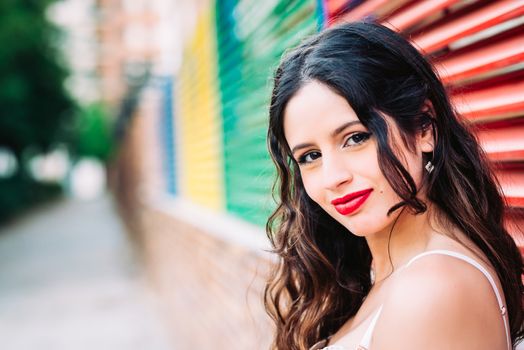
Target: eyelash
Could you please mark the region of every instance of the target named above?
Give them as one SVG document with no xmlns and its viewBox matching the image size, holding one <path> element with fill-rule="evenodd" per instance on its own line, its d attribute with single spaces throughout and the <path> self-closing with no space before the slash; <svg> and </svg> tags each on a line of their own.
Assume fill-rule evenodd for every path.
<svg viewBox="0 0 524 350">
<path fill-rule="evenodd" d="M 371 136 L 371 133 L 365 132 L 354 132 L 348 136 L 344 143 L 344 146 L 350 147 L 354 147 L 362 144 L 368 140 Z M 320 156 L 312 160 L 306 160 L 307 157 L 312 155 L 315 154 L 320 154 L 320 152 L 316 151 L 311 151 L 313 152 L 308 152 L 299 157 L 297 161 L 300 165 L 304 164 L 308 164 L 315 160 L 319 158 Z M 348 142 L 352 139 L 355 144 L 351 145 L 348 145 Z M 356 136 L 357 140 L 354 140 Z"/>
</svg>

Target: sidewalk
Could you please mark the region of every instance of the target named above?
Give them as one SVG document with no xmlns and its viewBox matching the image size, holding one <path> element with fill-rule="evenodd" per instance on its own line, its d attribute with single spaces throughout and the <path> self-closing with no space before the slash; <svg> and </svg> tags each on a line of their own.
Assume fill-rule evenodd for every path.
<svg viewBox="0 0 524 350">
<path fill-rule="evenodd" d="M 0 230 L 0 334 L 1 348 L 7 350 L 60 350 L 64 349 L 87 350 L 176 350 L 169 343 L 168 332 L 161 320 L 160 309 L 140 274 L 140 269 L 134 257 L 125 233 L 109 196 L 92 202 L 65 200 L 37 211 L 11 225 Z"/>
</svg>

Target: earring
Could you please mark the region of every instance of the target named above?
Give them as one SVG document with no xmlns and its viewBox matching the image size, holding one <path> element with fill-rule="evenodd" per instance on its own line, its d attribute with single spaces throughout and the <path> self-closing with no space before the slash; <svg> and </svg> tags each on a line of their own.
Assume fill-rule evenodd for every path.
<svg viewBox="0 0 524 350">
<path fill-rule="evenodd" d="M 432 161 L 428 161 L 425 166 L 426 171 L 429 173 L 431 173 L 434 169 L 434 165 L 430 162 Z"/>
</svg>

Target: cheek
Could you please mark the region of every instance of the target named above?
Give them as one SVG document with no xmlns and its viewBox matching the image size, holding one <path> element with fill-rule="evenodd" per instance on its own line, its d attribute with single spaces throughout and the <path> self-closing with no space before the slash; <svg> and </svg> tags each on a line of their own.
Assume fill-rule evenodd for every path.
<svg viewBox="0 0 524 350">
<path fill-rule="evenodd" d="M 318 179 L 315 179 L 315 178 L 314 174 L 308 173 L 301 173 L 302 182 L 304 186 L 305 191 L 310 198 L 315 202 L 320 205 L 322 205 L 321 200 L 322 193 L 321 192 L 321 188 L 320 188 Z"/>
</svg>

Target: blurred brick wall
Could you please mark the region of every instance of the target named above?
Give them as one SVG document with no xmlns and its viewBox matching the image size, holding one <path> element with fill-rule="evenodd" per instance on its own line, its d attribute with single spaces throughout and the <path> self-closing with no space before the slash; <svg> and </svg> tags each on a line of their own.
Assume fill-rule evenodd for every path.
<svg viewBox="0 0 524 350">
<path fill-rule="evenodd" d="M 155 121 L 139 110 L 129 125 L 118 154 L 113 162 L 111 181 L 113 191 L 118 199 L 120 210 L 130 234 L 143 258 L 147 274 L 160 297 L 169 329 L 177 346 L 175 350 L 198 349 L 267 349 L 271 341 L 272 331 L 271 323 L 263 308 L 263 290 L 270 262 L 259 253 L 242 245 L 225 241 L 150 205 L 148 199 L 154 193 L 147 193 L 151 187 L 147 185 L 150 176 L 156 176 L 151 171 L 151 160 L 154 144 L 146 141 L 151 137 L 146 133 Z"/>
<path fill-rule="evenodd" d="M 167 316 L 177 344 L 181 344 L 181 349 L 267 349 L 271 339 L 271 327 L 263 309 L 262 296 L 268 264 L 264 259 L 246 248 L 225 242 L 173 217 L 144 206 L 141 210 L 142 229 L 140 233 L 141 245 L 149 274 L 166 305 Z"/>
</svg>

